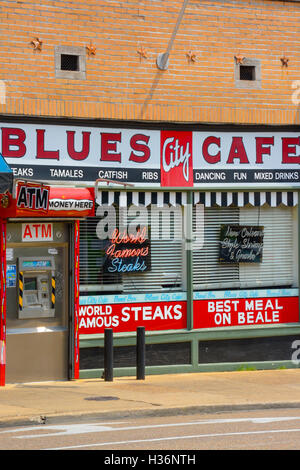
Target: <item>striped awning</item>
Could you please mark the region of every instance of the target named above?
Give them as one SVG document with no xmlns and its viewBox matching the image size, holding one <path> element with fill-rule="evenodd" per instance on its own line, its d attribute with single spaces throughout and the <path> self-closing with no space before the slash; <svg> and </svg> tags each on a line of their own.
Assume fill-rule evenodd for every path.
<svg viewBox="0 0 300 470">
<path fill-rule="evenodd" d="M 214 207 L 212 206 L 227 207 L 232 206 L 239 207 L 243 207 L 247 205 L 258 207 L 266 204 L 273 208 L 282 205 L 291 207 L 298 204 L 298 192 L 207 192 L 201 192 L 193 191 L 193 204 L 202 204 L 206 207 Z M 96 201 L 98 205 L 110 205 L 115 204 L 121 207 L 126 207 L 131 205 L 140 206 L 144 206 L 155 205 L 162 208 L 165 204 L 174 206 L 179 205 L 185 205 L 187 202 L 187 193 L 183 192 L 155 191 L 151 192 L 131 191 L 102 191 L 98 190 Z"/>
<path fill-rule="evenodd" d="M 285 206 L 295 206 L 298 202 L 298 192 L 194 192 L 194 204 L 198 203 L 203 204 L 207 207 L 217 206 L 222 207 L 227 207 L 232 205 L 236 207 L 243 207 L 249 204 L 249 205 L 257 207 L 262 206 L 266 204 L 272 207 L 276 207 L 281 204 Z"/>
<path fill-rule="evenodd" d="M 96 202 L 100 205 L 107 205 L 116 204 L 122 207 L 130 206 L 132 204 L 136 206 L 144 206 L 155 205 L 162 208 L 165 204 L 169 204 L 173 206 L 186 204 L 187 198 L 187 194 L 180 192 L 164 192 L 160 191 L 148 192 L 131 191 L 127 192 L 123 191 L 98 191 Z"/>
</svg>

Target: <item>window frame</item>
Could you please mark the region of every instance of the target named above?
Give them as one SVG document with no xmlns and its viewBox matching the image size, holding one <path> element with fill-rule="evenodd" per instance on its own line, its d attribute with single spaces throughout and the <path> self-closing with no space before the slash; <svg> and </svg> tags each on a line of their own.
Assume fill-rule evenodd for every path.
<svg viewBox="0 0 300 470">
<path fill-rule="evenodd" d="M 256 59 L 248 58 L 244 58 L 243 63 L 241 64 L 235 61 L 234 68 L 234 76 L 235 84 L 236 88 L 243 89 L 262 89 L 261 76 L 261 64 L 260 60 Z M 240 65 L 245 66 L 251 66 L 256 68 L 254 72 L 255 76 L 255 80 L 240 80 Z"/>
<path fill-rule="evenodd" d="M 75 46 L 55 46 L 55 78 L 65 79 L 86 80 L 86 52 L 85 47 Z M 78 71 L 61 70 L 61 55 L 74 55 L 78 56 Z"/>
</svg>

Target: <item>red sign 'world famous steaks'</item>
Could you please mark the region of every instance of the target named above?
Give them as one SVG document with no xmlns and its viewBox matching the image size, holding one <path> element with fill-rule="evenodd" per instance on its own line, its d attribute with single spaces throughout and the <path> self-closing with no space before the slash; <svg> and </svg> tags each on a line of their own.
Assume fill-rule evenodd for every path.
<svg viewBox="0 0 300 470">
<path fill-rule="evenodd" d="M 147 331 L 160 331 L 174 329 L 185 329 L 187 324 L 186 309 L 186 302 L 182 301 L 172 301 L 168 302 L 149 302 L 145 303 L 141 302 L 129 304 L 130 303 L 118 304 L 114 303 L 110 304 L 80 305 L 79 312 L 79 333 L 84 334 L 94 334 L 103 333 L 105 328 L 112 328 L 116 332 L 129 332 L 136 331 L 137 326 L 144 326 Z"/>
<path fill-rule="evenodd" d="M 193 187 L 193 164 L 192 145 L 193 137 L 192 132 L 183 132 L 161 131 L 161 186 L 168 187 Z"/>
</svg>

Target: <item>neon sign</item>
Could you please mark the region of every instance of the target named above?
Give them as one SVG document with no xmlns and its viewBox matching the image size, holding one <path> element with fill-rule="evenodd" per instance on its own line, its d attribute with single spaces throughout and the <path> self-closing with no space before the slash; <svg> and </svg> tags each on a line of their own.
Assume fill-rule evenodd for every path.
<svg viewBox="0 0 300 470">
<path fill-rule="evenodd" d="M 150 241 L 147 235 L 147 227 L 138 230 L 135 234 L 125 232 L 121 233 L 116 228 L 113 233 L 108 246 L 105 251 L 105 260 L 103 270 L 106 273 L 136 273 L 149 271 L 151 268 L 150 245 Z"/>
</svg>

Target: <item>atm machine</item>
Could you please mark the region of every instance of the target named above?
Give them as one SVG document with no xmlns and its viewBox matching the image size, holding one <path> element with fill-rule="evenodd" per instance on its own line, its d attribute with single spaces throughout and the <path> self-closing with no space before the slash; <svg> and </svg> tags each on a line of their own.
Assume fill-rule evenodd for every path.
<svg viewBox="0 0 300 470">
<path fill-rule="evenodd" d="M 71 376 L 70 364 L 73 359 L 73 326 L 70 334 L 70 324 L 72 320 L 74 300 L 73 295 L 73 275 L 71 263 L 73 253 L 70 249 L 69 240 L 72 228 L 72 224 L 60 222 L 53 222 L 51 229 L 53 240 L 45 242 L 38 241 L 24 242 L 22 238 L 23 223 L 11 221 L 7 225 L 8 240 L 7 247 L 7 263 L 8 269 L 6 321 L 7 330 L 6 383 L 37 382 L 45 380 L 64 380 Z"/>
<path fill-rule="evenodd" d="M 43 318 L 48 318 L 55 317 L 55 263 L 53 255 L 48 257 L 19 257 L 18 262 L 19 296 L 18 303 L 18 319 Z"/>
</svg>

